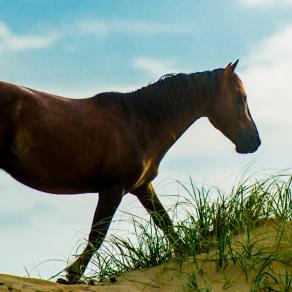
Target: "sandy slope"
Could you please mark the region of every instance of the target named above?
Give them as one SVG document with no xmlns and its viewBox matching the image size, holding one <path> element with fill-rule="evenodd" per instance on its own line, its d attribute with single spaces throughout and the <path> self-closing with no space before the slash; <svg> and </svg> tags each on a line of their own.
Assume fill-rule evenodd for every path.
<svg viewBox="0 0 292 292">
<path fill-rule="evenodd" d="M 221 272 L 216 272 L 216 266 L 213 253 L 199 255 L 195 264 L 191 259 L 185 262 L 180 269 L 179 263 L 174 262 L 147 269 L 134 271 L 120 276 L 115 283 L 101 283 L 95 286 L 78 285 L 66 286 L 43 280 L 28 278 L 24 278 L 8 275 L 0 275 L 0 291 L 98 291 L 117 291 L 121 292 L 142 291 L 191 291 L 186 284 L 189 280 L 189 274 L 193 272 L 198 274 L 197 278 L 199 287 L 203 288 L 212 285 L 212 291 L 250 291 L 250 283 L 246 279 L 240 267 L 230 264 Z M 272 251 L 285 258 L 292 256 L 292 224 L 287 224 L 285 235 L 282 239 L 280 245 L 275 245 L 277 225 L 274 222 L 264 225 L 253 231 L 253 238 L 260 239 L 259 248 L 263 248 L 266 250 Z M 284 273 L 283 267 L 273 263 L 273 269 L 279 273 Z M 239 235 L 234 239 L 240 241 L 245 239 Z M 292 258 L 290 258 L 290 268 L 289 272 L 292 273 Z"/>
<path fill-rule="evenodd" d="M 99 284 L 99 286 L 75 285 L 62 285 L 54 283 L 49 281 L 37 279 L 20 277 L 8 275 L 0 274 L 0 291 L 26 291 L 28 292 L 59 291 L 57 292 L 66 291 L 110 291 L 116 292 L 115 291 L 123 292 L 130 291 L 128 292 L 136 291 L 140 291 L 133 287 L 128 284 L 119 284 L 113 285 L 103 284 Z"/>
</svg>

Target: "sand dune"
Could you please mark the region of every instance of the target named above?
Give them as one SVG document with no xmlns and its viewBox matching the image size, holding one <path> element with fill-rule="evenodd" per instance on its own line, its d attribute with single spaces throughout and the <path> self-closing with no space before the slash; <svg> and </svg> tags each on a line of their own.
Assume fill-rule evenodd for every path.
<svg viewBox="0 0 292 292">
<path fill-rule="evenodd" d="M 133 271 L 116 277 L 116 281 L 112 284 L 110 281 L 99 283 L 94 286 L 80 285 L 62 285 L 52 282 L 44 280 L 0 274 L 0 291 L 77 291 L 116 291 L 121 292 L 144 291 L 197 291 L 190 288 L 190 277 L 191 273 L 196 274 L 197 284 L 204 291 L 250 291 L 251 287 L 251 283 L 250 279 L 258 272 L 256 269 L 251 273 L 248 282 L 242 268 L 237 264 L 229 263 L 225 269 L 218 272 L 216 270 L 216 265 L 215 254 L 211 252 L 207 254 L 202 254 L 197 257 L 195 262 L 191 258 L 186 260 L 182 265 L 175 261 L 151 268 Z M 277 225 L 273 222 L 268 222 L 252 232 L 252 237 L 258 240 L 259 244 L 258 249 L 272 252 L 277 254 L 277 258 L 288 258 L 288 271 L 291 278 L 292 268 L 292 223 L 287 224 L 284 238 L 281 239 L 281 244 L 277 246 Z M 285 274 L 284 266 L 276 262 L 272 264 L 273 271 L 281 275 Z M 244 235 L 237 235 L 234 239 L 236 243 L 244 241 Z M 238 248 L 235 243 L 234 250 Z"/>
</svg>

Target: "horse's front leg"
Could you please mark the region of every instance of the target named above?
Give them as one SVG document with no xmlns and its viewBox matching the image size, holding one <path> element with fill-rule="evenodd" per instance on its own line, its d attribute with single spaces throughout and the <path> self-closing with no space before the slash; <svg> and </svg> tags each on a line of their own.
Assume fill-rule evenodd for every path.
<svg viewBox="0 0 292 292">
<path fill-rule="evenodd" d="M 174 229 L 173 224 L 168 214 L 161 203 L 155 192 L 153 187 L 151 183 L 141 186 L 133 191 L 132 190 L 132 194 L 136 195 L 139 200 L 146 209 L 150 215 L 154 222 L 164 233 L 170 242 L 177 251 L 181 243 L 181 242 L 177 234 Z"/>
<path fill-rule="evenodd" d="M 123 195 L 124 191 L 122 187 L 118 186 L 119 187 L 112 187 L 103 191 L 99 193 L 99 198 L 98 202 L 93 219 L 91 230 L 89 235 L 88 242 L 86 247 L 82 253 L 77 259 L 77 260 L 65 269 L 67 273 L 66 277 L 68 281 L 68 284 L 78 283 L 86 268 L 94 252 L 98 250 L 102 243 L 105 237 L 114 214 L 117 209 Z M 58 282 L 63 282 L 65 281 L 59 278 Z"/>
</svg>

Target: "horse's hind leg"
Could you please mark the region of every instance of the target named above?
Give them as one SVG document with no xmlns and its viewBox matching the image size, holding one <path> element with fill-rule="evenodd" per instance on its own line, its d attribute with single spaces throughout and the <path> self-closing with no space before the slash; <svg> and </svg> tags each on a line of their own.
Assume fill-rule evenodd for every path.
<svg viewBox="0 0 292 292">
<path fill-rule="evenodd" d="M 139 200 L 146 209 L 150 215 L 154 222 L 164 233 L 170 242 L 175 248 L 179 246 L 180 241 L 174 229 L 171 219 L 158 198 L 151 183 L 142 186 L 138 188 L 132 192 Z"/>
<path fill-rule="evenodd" d="M 69 284 L 78 283 L 80 278 L 83 274 L 94 252 L 98 250 L 102 243 L 105 237 L 107 232 L 113 216 L 121 200 L 123 193 L 123 189 L 120 187 L 113 187 L 99 193 L 99 198 L 96 210 L 94 216 L 91 229 L 88 240 L 87 246 L 82 253 L 75 262 L 66 268 L 67 275 L 66 276 Z M 57 280 L 61 283 L 62 279 Z"/>
</svg>

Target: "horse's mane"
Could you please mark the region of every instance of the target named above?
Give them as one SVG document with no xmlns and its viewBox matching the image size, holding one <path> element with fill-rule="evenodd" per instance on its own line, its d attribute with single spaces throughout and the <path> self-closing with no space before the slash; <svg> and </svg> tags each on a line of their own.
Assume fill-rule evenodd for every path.
<svg viewBox="0 0 292 292">
<path fill-rule="evenodd" d="M 94 97 L 97 103 L 106 106 L 110 106 L 119 105 L 124 107 L 126 111 L 135 112 L 153 117 L 157 115 L 172 115 L 183 107 L 190 106 L 190 102 L 199 105 L 203 102 L 203 98 L 210 97 L 219 90 L 222 78 L 223 69 L 215 69 L 217 70 L 192 73 L 188 74 L 184 73 L 174 73 L 163 75 L 155 82 L 134 91 L 126 93 L 112 92 L 107 92 L 98 94 Z"/>
</svg>

